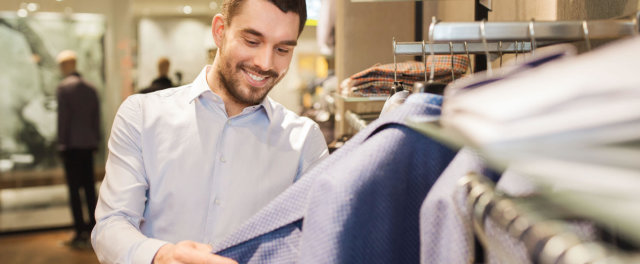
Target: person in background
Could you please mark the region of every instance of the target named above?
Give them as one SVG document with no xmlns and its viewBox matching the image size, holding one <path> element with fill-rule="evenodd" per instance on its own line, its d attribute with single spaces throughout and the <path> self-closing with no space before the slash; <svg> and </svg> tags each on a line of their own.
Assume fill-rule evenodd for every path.
<svg viewBox="0 0 640 264">
<path fill-rule="evenodd" d="M 327 145 L 317 124 L 308 118 L 301 117 L 269 98 L 267 94 L 285 75 L 290 65 L 297 42 L 306 20 L 306 5 L 304 0 L 224 0 L 221 14 L 214 15 L 211 31 L 218 50 L 212 65 L 207 65 L 191 84 L 154 93 L 132 95 L 122 103 L 115 118 L 108 143 L 109 151 L 105 178 L 102 184 L 96 214 L 97 224 L 92 233 L 92 243 L 98 259 L 104 263 L 236 263 L 233 260 L 212 254 L 212 244 L 220 242 L 302 176 L 309 168 L 328 155 Z"/>
<path fill-rule="evenodd" d="M 90 247 L 89 239 L 91 231 L 95 224 L 94 214 L 97 200 L 95 190 L 93 155 L 97 149 L 100 138 L 100 106 L 97 93 L 93 85 L 84 80 L 76 69 L 76 53 L 67 49 L 57 55 L 57 62 L 64 78 L 57 88 L 58 115 L 57 122 L 57 144 L 63 160 L 69 195 L 75 233 L 74 238 L 65 244 L 75 248 L 86 248 Z M 89 222 L 85 221 L 81 196 L 81 188 L 83 191 L 89 216 Z"/>
<path fill-rule="evenodd" d="M 153 80 L 150 86 L 140 91 L 141 94 L 149 93 L 164 89 L 169 88 L 174 86 L 172 82 L 168 77 L 170 67 L 170 63 L 169 59 L 165 57 L 161 57 L 157 63 L 159 76 Z"/>
</svg>

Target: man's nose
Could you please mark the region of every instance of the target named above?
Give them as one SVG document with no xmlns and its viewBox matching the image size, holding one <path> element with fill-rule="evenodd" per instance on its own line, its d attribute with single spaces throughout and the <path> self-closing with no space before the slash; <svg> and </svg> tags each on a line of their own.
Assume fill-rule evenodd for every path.
<svg viewBox="0 0 640 264">
<path fill-rule="evenodd" d="M 260 49 L 258 53 L 254 59 L 254 65 L 258 66 L 262 71 L 267 71 L 272 69 L 273 63 L 273 57 L 274 53 L 272 48 L 268 47 L 265 47 Z"/>
</svg>

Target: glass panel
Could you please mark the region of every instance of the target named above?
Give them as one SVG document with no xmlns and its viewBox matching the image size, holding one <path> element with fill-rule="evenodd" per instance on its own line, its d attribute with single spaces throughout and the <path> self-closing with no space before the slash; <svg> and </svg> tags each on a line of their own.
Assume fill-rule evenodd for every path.
<svg viewBox="0 0 640 264">
<path fill-rule="evenodd" d="M 53 13 L 18 14 L 14 12 L 0 12 L 0 73 L 0 170 L 0 232 L 71 225 L 71 213 L 69 209 L 64 174 L 56 147 L 56 119 L 57 113 L 56 90 L 59 83 L 62 78 L 55 60 L 56 54 L 65 49 L 76 50 L 78 58 L 77 68 L 84 78 L 95 86 L 100 96 L 104 91 L 104 49 L 105 19 L 102 15 L 84 14 L 68 15 Z M 95 158 L 95 168 L 104 168 L 104 142 Z M 104 175 L 104 169 L 100 169 L 99 175 Z"/>
</svg>

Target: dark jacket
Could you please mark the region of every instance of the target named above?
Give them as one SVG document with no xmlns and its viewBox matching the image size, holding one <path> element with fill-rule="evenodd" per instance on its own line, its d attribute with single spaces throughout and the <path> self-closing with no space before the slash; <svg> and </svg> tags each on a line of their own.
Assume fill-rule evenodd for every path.
<svg viewBox="0 0 640 264">
<path fill-rule="evenodd" d="M 164 76 L 162 76 L 153 80 L 152 84 L 147 88 L 140 90 L 141 95 L 142 94 L 149 93 L 164 89 L 173 87 L 173 85 L 170 79 Z"/>
<path fill-rule="evenodd" d="M 97 149 L 100 138 L 100 107 L 97 93 L 93 85 L 87 82 L 77 73 L 73 73 L 63 79 L 57 89 L 58 113 L 58 146 L 59 150 L 77 149 Z"/>
</svg>

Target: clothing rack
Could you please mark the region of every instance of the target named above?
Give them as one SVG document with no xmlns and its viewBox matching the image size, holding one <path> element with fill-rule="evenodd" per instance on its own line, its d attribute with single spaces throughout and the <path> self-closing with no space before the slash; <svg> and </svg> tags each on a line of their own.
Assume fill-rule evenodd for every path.
<svg viewBox="0 0 640 264">
<path fill-rule="evenodd" d="M 394 55 L 421 55 L 425 54 L 430 55 L 432 46 L 435 54 L 484 54 L 487 49 L 491 53 L 525 53 L 531 51 L 531 42 L 505 41 L 503 42 L 495 42 L 487 43 L 487 46 L 481 43 L 455 43 L 439 43 L 431 44 L 420 42 L 394 42 Z"/>
<path fill-rule="evenodd" d="M 580 41 L 586 38 L 593 39 L 613 39 L 638 34 L 638 16 L 631 19 L 580 21 L 553 21 L 505 22 L 443 22 L 432 25 L 433 31 L 430 41 L 437 42 L 448 42 L 481 41 L 484 39 L 487 41 L 524 41 L 541 40 Z M 485 34 L 482 34 L 480 29 L 483 23 Z"/>
<path fill-rule="evenodd" d="M 362 130 L 372 121 L 376 119 L 379 115 L 379 113 L 361 114 L 357 114 L 347 110 L 345 114 L 346 123 L 352 128 L 354 133 L 356 133 Z"/>
<path fill-rule="evenodd" d="M 431 22 L 428 41 L 420 42 L 393 42 L 393 49 L 394 55 L 417 55 L 430 54 L 432 45 L 434 54 L 471 54 L 494 53 L 511 53 L 532 51 L 538 46 L 542 46 L 564 42 L 615 39 L 627 36 L 636 35 L 640 32 L 640 11 L 631 18 L 586 21 L 539 21 L 517 22 Z"/>
<path fill-rule="evenodd" d="M 527 211 L 525 207 L 519 206 L 517 201 L 495 190 L 494 184 L 484 176 L 474 173 L 469 173 L 458 182 L 467 195 L 467 205 L 471 212 L 474 231 L 485 248 L 489 247 L 485 233 L 485 221 L 489 218 L 503 231 L 523 243 L 530 259 L 534 263 L 620 263 L 640 263 L 640 252 L 631 252 L 620 250 L 600 240 L 590 241 L 583 239 L 569 227 L 570 222 L 560 219 L 550 219 L 533 211 Z"/>
</svg>

